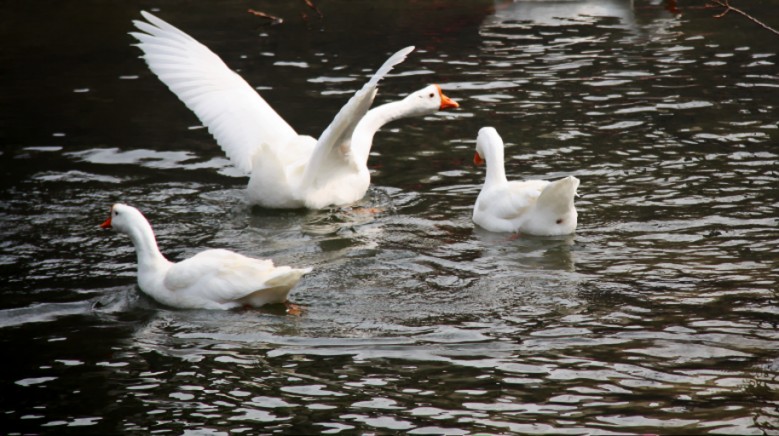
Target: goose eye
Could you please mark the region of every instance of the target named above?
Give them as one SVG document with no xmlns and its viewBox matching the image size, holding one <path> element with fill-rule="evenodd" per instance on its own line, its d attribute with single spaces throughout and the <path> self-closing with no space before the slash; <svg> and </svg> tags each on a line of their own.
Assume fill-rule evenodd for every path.
<svg viewBox="0 0 779 436">
<path fill-rule="evenodd" d="M 115 210 L 113 213 L 114 216 L 118 216 L 119 214 L 119 212 Z"/>
<path fill-rule="evenodd" d="M 434 96 L 434 93 L 430 93 L 429 96 L 431 98 L 435 97 Z"/>
</svg>

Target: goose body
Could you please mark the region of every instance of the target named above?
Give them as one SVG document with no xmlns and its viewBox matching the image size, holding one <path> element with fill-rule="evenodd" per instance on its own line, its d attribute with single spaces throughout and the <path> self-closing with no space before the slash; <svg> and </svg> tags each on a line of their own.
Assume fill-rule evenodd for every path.
<svg viewBox="0 0 779 436">
<path fill-rule="evenodd" d="M 573 176 L 569 176 L 556 181 L 537 180 L 519 181 L 508 181 L 504 170 L 504 145 L 502 139 L 493 127 L 484 127 L 479 131 L 474 162 L 478 165 L 486 162 L 486 176 L 485 181 L 474 206 L 472 219 L 474 223 L 487 230 L 495 232 L 519 232 L 536 235 L 564 235 L 573 233 L 577 226 L 577 213 L 574 203 L 574 199 L 580 180 Z"/>
<path fill-rule="evenodd" d="M 254 89 L 210 50 L 187 34 L 144 10 L 142 14 L 147 21 L 133 21 L 139 32 L 132 32 L 148 66 L 205 125 L 234 165 L 249 175 L 248 198 L 250 203 L 270 208 L 308 208 L 317 209 L 330 205 L 345 205 L 360 200 L 365 194 L 371 182 L 367 162 L 374 134 L 385 124 L 400 118 L 430 114 L 442 109 L 458 107 L 457 103 L 445 96 L 438 85 L 431 85 L 409 95 L 404 99 L 369 110 L 377 91 L 378 82 L 396 65 L 402 62 L 414 48 L 408 47 L 393 54 L 341 109 L 318 139 L 297 133 Z"/>
<path fill-rule="evenodd" d="M 128 235 L 135 246 L 137 258 L 138 284 L 142 291 L 162 304 L 172 307 L 186 309 L 231 309 L 244 306 L 260 307 L 266 304 L 285 303 L 289 293 L 304 274 L 310 272 L 311 268 L 294 268 L 287 266 L 275 266 L 271 260 L 251 258 L 225 249 L 212 249 L 203 251 L 188 259 L 175 263 L 166 259 L 159 250 L 152 227 L 139 210 L 125 204 L 113 204 L 109 217 L 100 227 L 111 228 Z"/>
</svg>

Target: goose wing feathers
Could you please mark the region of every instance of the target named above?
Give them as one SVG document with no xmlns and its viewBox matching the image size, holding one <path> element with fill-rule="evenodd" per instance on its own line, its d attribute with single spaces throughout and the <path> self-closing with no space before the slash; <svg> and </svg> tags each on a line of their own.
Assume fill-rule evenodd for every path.
<svg viewBox="0 0 779 436">
<path fill-rule="evenodd" d="M 320 169 L 324 166 L 336 167 L 346 163 L 345 159 L 350 139 L 355 128 L 358 123 L 368 111 L 376 94 L 378 82 L 391 71 L 393 67 L 405 60 L 408 54 L 414 50 L 413 45 L 400 50 L 387 59 L 362 88 L 356 92 L 340 110 L 332 121 L 319 138 L 317 142 L 303 178 L 303 186 L 311 186 L 316 184 L 316 176 L 321 173 Z"/>
<path fill-rule="evenodd" d="M 479 200 L 479 207 L 481 211 L 501 220 L 514 220 L 528 213 L 535 204 L 543 189 L 548 183 L 547 181 L 535 180 L 520 182 L 509 182 L 504 189 L 498 189 L 487 191 Z"/>
<path fill-rule="evenodd" d="M 186 294 L 186 298 L 192 298 L 194 293 L 206 300 L 225 303 L 241 299 L 256 291 L 279 286 L 293 286 L 300 274 L 290 283 L 289 276 L 292 271 L 299 271 L 287 266 L 275 267 L 271 260 L 255 259 L 231 251 L 219 249 L 213 249 L 200 252 L 194 256 L 173 265 L 164 278 L 164 285 L 173 293 Z"/>
<path fill-rule="evenodd" d="M 287 124 L 249 84 L 227 66 L 216 54 L 187 34 L 152 14 L 142 11 L 142 15 L 148 22 L 137 20 L 133 23 L 140 32 L 130 32 L 140 42 L 136 45 L 143 51 L 143 57 L 150 68 L 204 124 L 233 163 L 244 172 L 250 172 L 254 153 L 261 144 L 282 144 L 297 135 L 293 128 Z"/>
</svg>

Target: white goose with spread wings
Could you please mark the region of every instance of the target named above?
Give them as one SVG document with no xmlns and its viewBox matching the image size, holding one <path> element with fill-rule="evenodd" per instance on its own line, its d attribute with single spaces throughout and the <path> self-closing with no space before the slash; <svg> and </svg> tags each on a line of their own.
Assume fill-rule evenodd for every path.
<svg viewBox="0 0 779 436">
<path fill-rule="evenodd" d="M 577 226 L 577 213 L 574 203 L 574 198 L 580 181 L 572 175 L 553 182 L 543 180 L 507 181 L 504 165 L 504 142 L 495 129 L 491 127 L 483 127 L 478 133 L 474 164 L 479 165 L 486 163 L 486 178 L 473 209 L 473 222 L 487 230 L 495 232 L 519 232 L 537 235 L 566 235 L 574 232 Z"/>
<path fill-rule="evenodd" d="M 142 291 L 161 303 L 174 308 L 191 309 L 230 309 L 246 306 L 258 307 L 268 304 L 285 303 L 289 293 L 304 274 L 310 272 L 311 268 L 294 268 L 287 266 L 275 266 L 271 260 L 252 258 L 225 249 L 213 249 L 202 251 L 194 256 L 177 263 L 171 262 L 163 256 L 158 247 L 154 233 L 148 221 L 138 209 L 119 203 L 112 206 L 109 218 L 102 224 L 101 228 L 112 228 L 129 236 L 137 252 L 138 284 Z"/>
<path fill-rule="evenodd" d="M 404 60 L 414 47 L 402 49 L 390 57 L 369 80 L 342 108 L 318 140 L 306 135 L 299 135 L 252 87 L 210 50 L 182 31 L 144 10 L 141 15 L 148 21 L 133 21 L 139 31 L 130 33 L 135 37 L 149 67 L 205 125 L 235 166 L 249 174 L 248 195 L 250 203 L 270 208 L 320 208 L 330 205 L 346 205 L 362 199 L 371 181 L 367 161 L 375 132 L 385 124 L 400 118 L 430 114 L 448 108 L 457 108 L 458 104 L 444 95 L 438 85 L 431 85 L 400 100 L 369 110 L 376 93 L 378 82 L 396 65 Z"/>
</svg>

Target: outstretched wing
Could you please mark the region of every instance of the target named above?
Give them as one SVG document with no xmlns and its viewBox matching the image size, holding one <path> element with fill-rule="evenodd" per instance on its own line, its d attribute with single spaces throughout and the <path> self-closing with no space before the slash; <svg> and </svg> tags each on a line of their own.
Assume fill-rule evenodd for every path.
<svg viewBox="0 0 779 436">
<path fill-rule="evenodd" d="M 353 132 L 357 124 L 368 111 L 374 99 L 378 82 L 396 65 L 404 61 L 409 53 L 415 49 L 412 45 L 395 53 L 382 65 L 365 85 L 343 106 L 330 124 L 318 139 L 303 178 L 303 186 L 312 186 L 316 181 L 316 177 L 322 167 L 329 165 L 334 166 L 346 163 L 340 147 L 342 143 L 350 141 Z"/>
<path fill-rule="evenodd" d="M 275 144 L 286 142 L 297 134 L 262 98 L 249 84 L 233 71 L 213 52 L 187 34 L 152 14 L 142 11 L 142 15 L 148 22 L 133 20 L 135 27 L 141 31 L 129 33 L 140 42 L 136 45 L 144 52 L 143 56 L 149 67 L 205 125 L 235 166 L 250 173 L 254 152 L 262 143 Z"/>
</svg>

